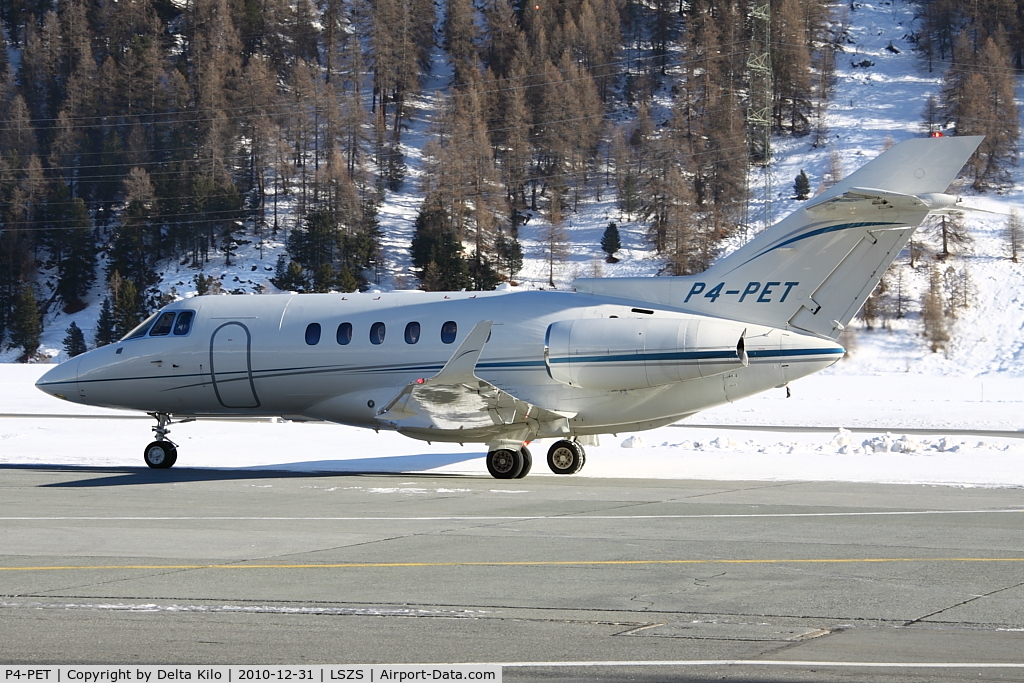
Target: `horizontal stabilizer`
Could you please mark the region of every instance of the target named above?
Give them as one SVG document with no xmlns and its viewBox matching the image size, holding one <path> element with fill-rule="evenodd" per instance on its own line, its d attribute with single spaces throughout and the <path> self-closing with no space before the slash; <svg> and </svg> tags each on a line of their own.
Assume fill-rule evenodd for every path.
<svg viewBox="0 0 1024 683">
<path fill-rule="evenodd" d="M 907 195 L 916 195 L 945 192 L 965 164 L 983 140 L 983 136 L 961 136 L 963 137 L 914 138 L 903 141 L 873 159 L 846 178 L 839 181 L 814 199 L 818 202 L 841 195 L 855 188 L 866 187 Z"/>
</svg>

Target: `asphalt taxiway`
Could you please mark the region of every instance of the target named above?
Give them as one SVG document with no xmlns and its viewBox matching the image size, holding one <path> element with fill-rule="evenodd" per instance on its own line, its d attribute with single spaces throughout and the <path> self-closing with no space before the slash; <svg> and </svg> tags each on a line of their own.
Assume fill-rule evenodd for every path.
<svg viewBox="0 0 1024 683">
<path fill-rule="evenodd" d="M 409 475 L 315 475 L 260 471 L 2 467 L 0 480 L 0 661 L 6 663 L 226 664 L 491 662 L 505 664 L 505 680 L 652 680 L 803 681 L 1024 680 L 1024 490 L 836 483 L 619 480 L 542 476 L 507 482 L 481 477 Z"/>
</svg>

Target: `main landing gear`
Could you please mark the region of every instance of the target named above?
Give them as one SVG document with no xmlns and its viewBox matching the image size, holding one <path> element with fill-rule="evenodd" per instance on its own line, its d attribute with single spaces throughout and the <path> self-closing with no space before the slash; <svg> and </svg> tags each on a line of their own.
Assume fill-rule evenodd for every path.
<svg viewBox="0 0 1024 683">
<path fill-rule="evenodd" d="M 570 475 L 579 472 L 584 466 L 586 459 L 585 451 L 578 442 L 569 440 L 561 440 L 553 444 L 549 450 L 547 456 L 548 466 L 554 474 Z"/>
<path fill-rule="evenodd" d="M 179 424 L 194 421 L 195 418 L 188 418 L 174 422 L 168 413 L 148 413 L 159 423 L 152 428 L 156 436 L 156 440 L 150 443 L 144 450 L 144 459 L 149 468 L 163 469 L 172 467 L 176 463 L 177 454 L 176 445 L 165 437 L 170 431 L 167 427 L 172 424 Z"/>
<path fill-rule="evenodd" d="M 503 479 L 513 479 L 526 477 L 532 467 L 532 454 L 524 444 L 520 449 L 503 448 L 488 452 L 486 459 L 486 464 L 489 472 L 494 478 Z"/>
<path fill-rule="evenodd" d="M 486 462 L 489 473 L 494 477 L 500 479 L 515 479 L 524 477 L 531 471 L 533 460 L 529 450 L 525 445 L 518 449 L 510 448 L 498 448 L 487 453 Z M 547 455 L 547 460 L 550 470 L 556 474 L 575 474 L 583 468 L 586 458 L 585 452 L 582 445 L 575 441 L 561 439 L 551 446 Z"/>
</svg>

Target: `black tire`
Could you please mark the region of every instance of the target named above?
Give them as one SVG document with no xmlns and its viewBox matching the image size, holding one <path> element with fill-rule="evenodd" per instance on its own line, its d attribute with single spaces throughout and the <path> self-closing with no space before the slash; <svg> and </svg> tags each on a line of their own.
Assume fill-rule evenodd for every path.
<svg viewBox="0 0 1024 683">
<path fill-rule="evenodd" d="M 147 446 L 144 452 L 144 459 L 149 468 L 164 469 L 172 467 L 176 463 L 177 454 L 175 446 L 167 441 L 154 441 Z"/>
<path fill-rule="evenodd" d="M 499 479 L 513 479 L 517 477 L 522 470 L 524 459 L 520 451 L 508 449 L 499 449 L 494 451 L 488 452 L 486 459 L 486 463 L 488 470 L 492 477 Z"/>
<path fill-rule="evenodd" d="M 548 465 L 552 472 L 556 474 L 569 475 L 577 473 L 582 469 L 585 459 L 585 455 L 582 448 L 578 443 L 568 440 L 561 440 L 553 444 L 549 450 L 547 456 Z"/>
<path fill-rule="evenodd" d="M 528 448 L 524 445 L 519 451 L 523 458 L 523 465 L 521 471 L 516 477 L 518 479 L 524 478 L 531 471 L 533 462 L 532 455 Z"/>
</svg>

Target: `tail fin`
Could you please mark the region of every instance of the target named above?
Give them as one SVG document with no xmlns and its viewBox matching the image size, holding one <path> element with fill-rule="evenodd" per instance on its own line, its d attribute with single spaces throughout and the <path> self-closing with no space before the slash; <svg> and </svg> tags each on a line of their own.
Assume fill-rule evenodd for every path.
<svg viewBox="0 0 1024 683">
<path fill-rule="evenodd" d="M 975 137 L 917 138 L 899 143 L 699 275 L 685 277 L 581 279 L 574 282 L 577 291 L 647 301 L 695 313 L 782 328 L 793 328 L 835 339 L 848 324 L 912 234 L 930 212 L 953 210 L 956 199 L 942 194 L 983 139 Z"/>
</svg>

